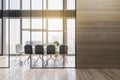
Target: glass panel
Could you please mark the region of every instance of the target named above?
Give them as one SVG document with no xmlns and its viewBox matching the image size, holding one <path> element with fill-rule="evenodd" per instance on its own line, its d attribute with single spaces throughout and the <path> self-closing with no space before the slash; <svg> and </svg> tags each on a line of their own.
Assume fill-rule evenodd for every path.
<svg viewBox="0 0 120 80">
<path fill-rule="evenodd" d="M 75 0 L 67 0 L 67 9 L 70 10 L 75 10 Z"/>
<path fill-rule="evenodd" d="M 43 29 L 46 29 L 46 19 L 43 19 L 43 25 L 44 23 Z"/>
<path fill-rule="evenodd" d="M 32 43 L 33 43 L 33 45 L 42 44 L 42 43 L 46 43 L 46 32 L 43 33 L 42 32 L 32 32 Z M 43 35 L 43 37 L 42 36 Z M 44 38 L 43 37 L 44 37 Z M 43 39 L 42 38 L 43 38 Z"/>
<path fill-rule="evenodd" d="M 7 34 L 4 36 L 5 37 L 4 54 L 7 54 L 8 53 L 8 47 L 7 47 L 8 46 L 8 22 L 10 20 L 6 19 L 6 24 L 5 25 L 6 25 L 6 30 L 5 31 L 6 33 L 3 34 Z M 6 47 L 7 47 L 7 48 Z"/>
<path fill-rule="evenodd" d="M 63 20 L 61 19 L 48 19 L 48 30 L 63 30 Z"/>
<path fill-rule="evenodd" d="M 34 45 L 41 44 L 42 44 L 42 32 L 32 32 L 32 41 Z"/>
<path fill-rule="evenodd" d="M 22 31 L 22 42 L 23 46 L 26 44 L 30 44 L 30 31 Z"/>
<path fill-rule="evenodd" d="M 6 3 L 5 7 L 5 11 L 7 9 L 8 11 L 8 0 L 6 0 L 5 5 Z"/>
<path fill-rule="evenodd" d="M 15 10 L 21 9 L 20 8 L 20 0 L 10 0 L 10 9 Z"/>
<path fill-rule="evenodd" d="M 16 54 L 16 47 L 15 49 L 16 44 L 20 44 L 20 19 L 10 19 L 10 54 Z"/>
<path fill-rule="evenodd" d="M 58 41 L 61 45 L 63 42 L 63 33 L 61 32 L 48 32 L 48 44 L 52 44 L 54 41 Z"/>
<path fill-rule="evenodd" d="M 44 44 L 46 44 L 46 32 L 32 31 L 32 34 L 31 37 L 32 37 L 33 52 L 35 53 L 35 48 L 34 47 L 35 47 L 35 45 L 43 45 L 45 49 L 45 45 Z M 36 62 L 36 65 L 34 65 L 34 62 L 32 62 L 33 65 L 32 65 L 32 67 L 42 67 L 42 61 L 41 60 L 39 60 Z M 38 55 L 37 56 L 34 56 L 34 59 L 38 59 L 39 58 L 40 59 L 40 57 L 38 57 Z M 40 56 L 41 56 L 41 55 Z M 42 58 L 42 57 L 41 57 Z"/>
<path fill-rule="evenodd" d="M 67 19 L 67 38 L 68 50 L 68 54 L 75 54 L 75 19 Z"/>
<path fill-rule="evenodd" d="M 46 45 L 46 32 L 43 32 L 42 36 L 43 34 L 43 44 Z"/>
<path fill-rule="evenodd" d="M 32 29 L 42 29 L 42 19 L 32 19 Z"/>
<path fill-rule="evenodd" d="M 46 0 L 42 0 L 44 1 L 44 5 L 43 9 L 46 10 Z"/>
<path fill-rule="evenodd" d="M 30 0 L 22 0 L 22 9 L 25 10 L 30 10 Z"/>
<path fill-rule="evenodd" d="M 22 19 L 22 28 L 25 29 L 30 29 L 30 19 Z"/>
<path fill-rule="evenodd" d="M 32 0 L 32 10 L 42 10 L 42 0 Z"/>
<path fill-rule="evenodd" d="M 0 0 L 0 9 L 2 9 L 2 0 Z"/>
<path fill-rule="evenodd" d="M 0 54 L 3 54 L 1 53 L 2 49 L 2 20 L 0 18 Z"/>
<path fill-rule="evenodd" d="M 4 22 L 5 26 L 3 33 L 5 33 L 3 37 L 4 41 L 3 46 L 4 47 L 3 50 L 4 48 L 3 53 L 5 55 L 1 56 L 0 57 L 0 64 L 1 62 L 0 67 L 9 67 L 9 63 L 10 57 L 8 54 L 9 54 L 9 46 L 8 45 L 10 40 L 8 40 L 8 19 L 3 20 L 6 22 Z"/>
<path fill-rule="evenodd" d="M 48 0 L 48 9 L 51 10 L 62 10 L 63 8 L 63 0 Z"/>
<path fill-rule="evenodd" d="M 46 27 L 46 20 L 45 18 L 43 22 L 42 19 L 32 19 L 32 29 L 42 29 L 42 25 L 45 30 Z M 45 23 L 44 24 L 44 25 L 41 24 Z"/>
</svg>

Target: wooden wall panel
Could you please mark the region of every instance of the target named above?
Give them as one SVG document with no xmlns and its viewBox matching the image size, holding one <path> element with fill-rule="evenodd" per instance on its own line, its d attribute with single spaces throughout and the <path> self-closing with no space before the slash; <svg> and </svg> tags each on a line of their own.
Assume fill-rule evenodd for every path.
<svg viewBox="0 0 120 80">
<path fill-rule="evenodd" d="M 80 68 L 103 68 L 110 67 L 108 68 L 120 67 L 120 0 L 77 0 L 76 5 L 77 5 L 76 12 L 77 10 L 76 15 L 77 20 L 76 29 L 76 43 L 77 63 L 77 67 Z"/>
</svg>

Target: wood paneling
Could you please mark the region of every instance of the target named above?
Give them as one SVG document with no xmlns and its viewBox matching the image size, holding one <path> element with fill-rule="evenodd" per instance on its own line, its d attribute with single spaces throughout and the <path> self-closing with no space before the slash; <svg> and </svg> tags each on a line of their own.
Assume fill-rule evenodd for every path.
<svg viewBox="0 0 120 80">
<path fill-rule="evenodd" d="M 97 68 L 114 67 L 120 67 L 120 1 L 118 0 L 77 0 L 76 5 L 77 5 L 76 12 L 77 23 L 76 32 L 76 43 L 77 63 L 77 67 L 80 68 Z"/>
</svg>

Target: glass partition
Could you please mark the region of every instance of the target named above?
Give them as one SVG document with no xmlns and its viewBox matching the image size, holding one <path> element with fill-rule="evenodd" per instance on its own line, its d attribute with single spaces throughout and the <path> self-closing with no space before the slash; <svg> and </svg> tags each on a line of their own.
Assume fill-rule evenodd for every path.
<svg viewBox="0 0 120 80">
<path fill-rule="evenodd" d="M 0 41 L 4 41 L 1 43 L 0 44 L 4 44 L 2 45 L 4 46 L 1 45 L 2 49 L 1 47 L 2 53 L 1 52 L 2 55 L 0 57 L 0 61 L 1 65 L 0 63 L 0 68 L 9 68 L 10 66 L 10 36 L 9 38 L 10 34 L 9 36 L 10 28 L 7 26 L 9 26 L 8 22 L 9 24 L 9 19 L 7 18 L 3 18 L 1 19 L 0 20 L 0 25 L 1 23 L 0 29 L 1 27 L 0 33 L 0 38 L 1 36 Z M 2 20 L 3 19 L 4 23 L 1 22 Z M 4 33 L 1 34 L 2 31 Z M 3 25 L 4 27 L 2 30 Z"/>
<path fill-rule="evenodd" d="M 32 20 L 32 29 L 40 29 L 38 30 L 42 29 L 42 23 L 43 25 L 42 20 L 42 18 L 32 18 L 31 22 Z"/>
<path fill-rule="evenodd" d="M 4 8 L 8 14 L 10 9 L 12 14 L 14 15 L 6 15 L 8 17 L 3 20 L 4 21 L 2 26 L 2 18 L 0 19 L 0 32 L 2 29 L 1 27 L 4 27 L 4 34 L 2 35 L 5 35 L 3 41 L 4 46 L 2 47 L 4 48 L 3 50 L 5 55 L 9 55 L 13 57 L 15 54 L 15 57 L 19 55 L 23 57 L 21 60 L 23 63 L 23 65 L 25 60 L 25 65 L 27 65 L 31 67 L 32 68 L 60 68 L 71 67 L 75 67 L 75 0 L 5 0 L 5 4 Z M 42 45 L 44 49 L 44 53 L 43 55 L 39 54 L 39 55 L 35 53 L 35 46 L 38 45 Z M 47 46 L 51 44 L 55 46 L 55 53 L 51 55 L 47 54 Z M 32 53 L 33 54 L 27 54 L 26 55 L 24 47 L 28 44 L 30 44 L 31 45 L 33 50 Z M 62 52 L 60 55 L 60 49 L 61 45 L 65 45 L 68 47 L 67 54 L 66 52 L 63 56 Z M 22 52 L 18 52 L 15 50 L 17 50 L 15 46 L 19 44 L 22 45 Z M 15 11 L 19 10 L 21 13 L 23 13 L 18 16 L 12 16 L 15 15 L 19 15 L 15 13 Z M 37 63 L 38 58 L 40 58 L 40 59 Z M 49 61 L 47 65 L 47 62 L 49 60 L 51 61 Z M 0 9 L 2 8 L 0 5 Z M 13 13 L 12 11 L 12 10 L 14 10 L 14 11 Z M 1 33 L 0 36 L 1 38 Z M 1 5 L 1 1 L 0 3 Z M 64 62 L 65 60 L 65 64 Z"/>
<path fill-rule="evenodd" d="M 32 0 L 32 4 L 31 7 L 32 5 L 32 10 L 42 10 L 43 2 L 43 0 Z"/>
<path fill-rule="evenodd" d="M 2 38 L 3 40 L 2 35 L 2 19 L 0 19 L 0 55 L 4 54 L 2 52 Z"/>
<path fill-rule="evenodd" d="M 0 0 L 0 55 L 4 54 L 2 52 L 2 40 L 3 38 L 2 37 L 3 31 L 2 28 L 3 30 L 2 25 L 3 23 L 1 15 L 2 15 L 2 0 Z"/>
<path fill-rule="evenodd" d="M 68 50 L 68 54 L 75 54 L 75 19 L 67 19 L 67 43 L 69 47 Z"/>
<path fill-rule="evenodd" d="M 75 10 L 75 2 L 77 1 L 73 0 L 67 0 L 67 10 Z"/>
<path fill-rule="evenodd" d="M 56 19 L 48 19 L 48 30 L 57 30 L 62 31 L 63 29 L 63 19 L 58 19 L 60 18 Z"/>
<path fill-rule="evenodd" d="M 63 0 L 48 0 L 48 10 L 63 10 Z"/>
<path fill-rule="evenodd" d="M 16 44 L 20 44 L 20 19 L 10 19 L 10 54 L 19 54 L 17 53 L 16 52 L 16 46 L 15 48 Z"/>
<path fill-rule="evenodd" d="M 2 8 L 2 0 L 0 0 L 0 11 Z"/>
<path fill-rule="evenodd" d="M 20 10 L 20 0 L 9 0 L 10 4 L 10 10 Z"/>
<path fill-rule="evenodd" d="M 30 10 L 30 0 L 22 0 L 22 10 Z"/>
</svg>

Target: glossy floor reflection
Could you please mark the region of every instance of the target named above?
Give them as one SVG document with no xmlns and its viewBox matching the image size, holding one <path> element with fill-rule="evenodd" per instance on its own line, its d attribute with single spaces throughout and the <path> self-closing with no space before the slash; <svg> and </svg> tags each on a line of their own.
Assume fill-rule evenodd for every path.
<svg viewBox="0 0 120 80">
<path fill-rule="evenodd" d="M 40 59 L 40 57 L 38 60 L 38 56 L 32 56 L 31 63 L 31 67 L 36 68 L 43 68 L 41 67 L 45 68 L 43 67 L 48 68 L 60 68 L 67 67 L 74 68 L 75 66 L 75 56 L 66 56 L 65 60 L 65 64 L 63 64 L 63 59 L 61 59 L 61 57 L 53 59 L 55 60 L 50 59 L 48 62 L 47 64 L 47 62 L 48 58 L 45 56 L 44 55 L 44 59 Z M 27 56 L 23 56 L 20 58 L 19 56 L 17 59 L 13 59 L 16 57 L 11 57 L 11 62 L 14 66 L 14 64 L 18 64 L 19 66 L 21 60 L 22 63 L 21 62 L 22 65 L 23 66 L 28 65 L 29 67 L 30 63 L 30 59 L 25 61 L 26 58 L 27 60 Z"/>
<path fill-rule="evenodd" d="M 9 56 L 0 56 L 0 67 L 9 67 Z"/>
<path fill-rule="evenodd" d="M 25 64 L 21 66 L 21 65 L 14 61 L 15 58 L 13 57 L 11 57 L 11 67 L 7 69 L 0 69 L 0 80 L 119 80 L 120 78 L 120 69 L 73 69 L 75 68 L 71 69 L 66 68 L 60 69 L 30 69 L 28 64 Z M 3 64 L 3 62 L 0 63 L 1 64 Z"/>
</svg>

